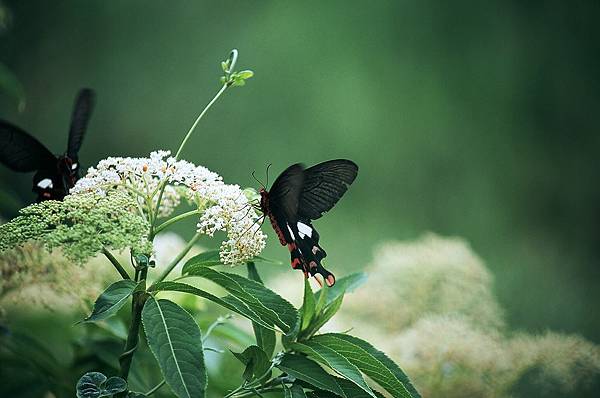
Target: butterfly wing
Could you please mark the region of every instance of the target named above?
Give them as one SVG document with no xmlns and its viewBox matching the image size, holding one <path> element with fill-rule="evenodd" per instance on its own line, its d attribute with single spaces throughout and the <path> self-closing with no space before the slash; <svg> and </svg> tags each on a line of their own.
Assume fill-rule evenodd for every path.
<svg viewBox="0 0 600 398">
<path fill-rule="evenodd" d="M 290 222 L 294 222 L 297 218 L 297 214 L 304 178 L 304 167 L 300 164 L 293 164 L 280 174 L 273 184 L 269 192 L 269 203 L 271 211 L 279 223 L 284 225 Z"/>
<path fill-rule="evenodd" d="M 36 139 L 18 127 L 4 120 L 0 120 L 0 162 L 12 170 L 19 172 L 29 172 L 44 169 L 52 170 L 56 168 L 57 158 L 42 144 Z"/>
<path fill-rule="evenodd" d="M 323 162 L 309 168 L 304 171 L 304 181 L 297 210 L 299 218 L 307 220 L 315 220 L 321 217 L 323 213 L 328 211 L 336 204 L 356 178 L 358 171 L 358 166 L 352 161 L 345 159 L 337 159 Z"/>
<path fill-rule="evenodd" d="M 78 159 L 78 154 L 94 107 L 95 101 L 95 94 L 93 90 L 86 88 L 80 90 L 76 99 L 73 110 L 69 134 L 67 152 L 68 157 L 75 161 Z"/>
</svg>

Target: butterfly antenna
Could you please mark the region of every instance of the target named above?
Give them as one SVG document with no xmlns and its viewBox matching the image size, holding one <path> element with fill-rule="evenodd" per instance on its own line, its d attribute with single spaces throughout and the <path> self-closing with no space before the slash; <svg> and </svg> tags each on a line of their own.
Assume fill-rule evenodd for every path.
<svg viewBox="0 0 600 398">
<path fill-rule="evenodd" d="M 266 184 L 268 187 L 269 179 L 269 169 L 272 165 L 272 163 L 269 163 L 266 169 Z"/>
<path fill-rule="evenodd" d="M 256 181 L 261 185 L 263 189 L 266 189 L 265 185 L 255 176 L 255 171 L 251 172 L 252 176 L 255 180 Z"/>
</svg>

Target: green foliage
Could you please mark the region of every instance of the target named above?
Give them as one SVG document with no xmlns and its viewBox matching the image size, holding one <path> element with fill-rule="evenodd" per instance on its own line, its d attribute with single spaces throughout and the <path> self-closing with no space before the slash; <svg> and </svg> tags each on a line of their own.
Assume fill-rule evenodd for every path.
<svg viewBox="0 0 600 398">
<path fill-rule="evenodd" d="M 273 355 L 276 344 L 276 337 L 275 332 L 272 324 L 270 328 L 266 328 L 255 322 L 252 322 L 253 329 L 256 340 L 257 345 L 262 348 L 270 359 Z M 247 263 L 248 275 L 249 279 L 253 280 L 258 283 L 263 284 L 263 282 L 253 262 Z"/>
<path fill-rule="evenodd" d="M 382 352 L 378 350 L 364 340 L 345 334 L 330 333 L 316 336 L 310 339 L 307 343 L 313 348 L 315 344 L 321 346 L 330 348 L 344 357 L 387 391 L 394 397 L 403 398 L 416 398 L 421 397 L 412 385 L 404 372 L 390 359 Z"/>
<path fill-rule="evenodd" d="M 289 375 L 306 382 L 319 389 L 328 391 L 340 396 L 345 397 L 341 388 L 337 382 L 335 377 L 326 371 L 318 364 L 304 356 L 297 354 L 286 353 L 277 365 L 277 367 Z"/>
<path fill-rule="evenodd" d="M 271 363 L 269 358 L 265 352 L 260 347 L 252 345 L 247 348 L 241 353 L 232 352 L 233 355 L 245 365 L 243 376 L 246 381 L 261 380 L 270 375 Z"/>
<path fill-rule="evenodd" d="M 80 378 L 76 386 L 77 394 L 77 398 L 90 398 L 111 397 L 116 394 L 126 391 L 127 387 L 127 382 L 123 379 L 119 377 L 112 377 L 108 378 L 103 374 L 99 372 L 88 372 Z"/>
<path fill-rule="evenodd" d="M 144 281 L 139 282 L 139 284 L 131 280 L 121 280 L 110 285 L 98 298 L 94 304 L 93 311 L 84 321 L 87 322 L 92 322 L 105 319 L 115 314 L 126 302 L 126 301 L 136 289 L 138 285 L 143 289 Z"/>
<path fill-rule="evenodd" d="M 259 283 L 235 274 L 216 271 L 213 269 L 205 267 L 201 267 L 194 270 L 194 273 L 188 273 L 187 276 L 193 276 L 205 278 L 217 284 L 227 290 L 237 301 L 237 303 L 245 305 L 261 319 L 268 324 L 273 324 L 280 328 L 284 333 L 288 333 L 294 326 L 298 317 L 296 309 L 288 302 L 272 291 L 266 288 Z M 233 300 L 227 299 L 230 303 Z"/>
<path fill-rule="evenodd" d="M 156 300 L 150 295 L 142 311 L 142 319 L 149 346 L 157 360 L 165 380 L 175 394 L 180 398 L 201 398 L 205 396 L 207 380 L 201 333 L 195 321 L 190 314 L 173 302 L 164 299 Z"/>
</svg>

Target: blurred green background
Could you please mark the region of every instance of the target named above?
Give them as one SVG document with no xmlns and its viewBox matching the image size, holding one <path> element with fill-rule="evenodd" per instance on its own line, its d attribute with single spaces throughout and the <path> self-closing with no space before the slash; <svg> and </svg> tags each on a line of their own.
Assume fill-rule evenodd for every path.
<svg viewBox="0 0 600 398">
<path fill-rule="evenodd" d="M 143 156 L 158 148 L 174 150 L 200 110 L 219 88 L 220 62 L 233 47 L 240 49 L 239 67 L 254 69 L 255 77 L 244 87 L 231 89 L 202 122 L 183 156 L 222 174 L 227 182 L 256 187 L 251 171 L 262 177 L 266 164 L 273 163 L 273 176 L 295 161 L 309 164 L 344 156 L 359 163 L 360 175 L 348 194 L 330 214 L 316 222 L 329 255 L 328 267 L 339 276 L 362 267 L 371 260 L 373 246 L 383 240 L 413 238 L 426 231 L 465 237 L 491 268 L 496 278 L 497 293 L 512 327 L 532 331 L 552 330 L 578 333 L 600 344 L 600 319 L 596 313 L 600 296 L 599 247 L 600 189 L 597 179 L 600 117 L 600 3 L 596 1 L 548 2 L 493 1 L 489 2 L 382 1 L 376 2 L 205 2 L 3 1 L 8 11 L 0 16 L 0 61 L 18 77 L 26 96 L 26 108 L 20 113 L 15 99 L 6 93 L 0 94 L 0 115 L 31 132 L 56 153 L 64 151 L 72 103 L 77 90 L 85 85 L 97 90 L 97 105 L 80 158 L 87 167 L 108 156 Z M 1 167 L 0 174 L 4 219 L 14 215 L 18 207 L 33 200 L 30 179 Z M 271 235 L 266 255 L 287 261 L 288 255 Z"/>
</svg>

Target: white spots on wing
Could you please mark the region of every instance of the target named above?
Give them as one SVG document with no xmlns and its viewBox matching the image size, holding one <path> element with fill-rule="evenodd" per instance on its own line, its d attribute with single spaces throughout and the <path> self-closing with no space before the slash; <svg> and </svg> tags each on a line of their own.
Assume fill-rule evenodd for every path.
<svg viewBox="0 0 600 398">
<path fill-rule="evenodd" d="M 289 225 L 290 224 L 286 224 L 286 226 L 293 240 L 295 240 L 296 239 L 294 234 Z"/>
<path fill-rule="evenodd" d="M 37 186 L 42 189 L 48 189 L 48 188 L 52 189 L 53 187 L 53 183 L 51 179 L 50 178 L 47 178 L 43 179 L 37 183 Z"/>
<path fill-rule="evenodd" d="M 78 163 L 73 163 L 71 167 L 71 170 L 76 170 L 78 167 Z"/>
<path fill-rule="evenodd" d="M 301 222 L 298 222 L 297 225 L 298 231 L 300 235 L 300 239 L 301 237 L 303 239 L 305 236 L 312 237 L 312 231 L 313 231 L 311 227 Z"/>
<path fill-rule="evenodd" d="M 312 253 L 316 255 L 316 254 L 319 250 L 320 249 L 316 246 L 313 246 L 312 251 Z"/>
</svg>

